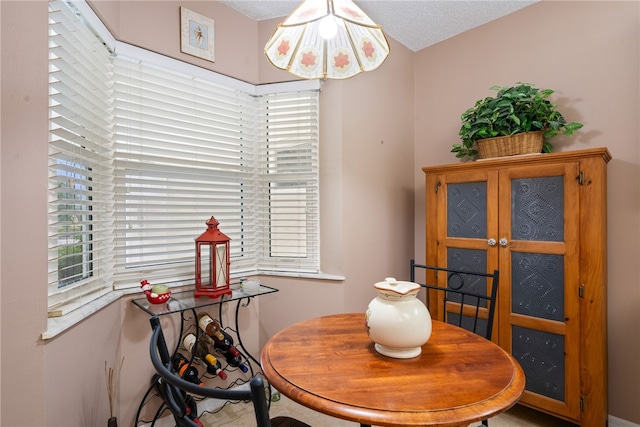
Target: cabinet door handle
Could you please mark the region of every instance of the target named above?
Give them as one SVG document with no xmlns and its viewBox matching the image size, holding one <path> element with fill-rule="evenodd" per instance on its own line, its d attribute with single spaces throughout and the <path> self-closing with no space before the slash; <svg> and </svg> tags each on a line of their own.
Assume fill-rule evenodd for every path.
<svg viewBox="0 0 640 427">
<path fill-rule="evenodd" d="M 496 239 L 492 238 L 491 238 L 489 239 L 488 240 L 488 245 L 492 247 L 496 245 Z"/>
<path fill-rule="evenodd" d="M 508 243 L 508 240 L 504 237 L 500 239 L 499 242 L 502 247 L 506 247 Z"/>
</svg>

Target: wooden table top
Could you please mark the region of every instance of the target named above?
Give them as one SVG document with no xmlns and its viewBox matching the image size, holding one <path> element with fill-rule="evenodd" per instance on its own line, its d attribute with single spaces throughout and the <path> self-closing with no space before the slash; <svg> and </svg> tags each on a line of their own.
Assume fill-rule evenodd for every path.
<svg viewBox="0 0 640 427">
<path fill-rule="evenodd" d="M 421 356 L 410 359 L 393 359 L 377 353 L 365 329 L 364 313 L 352 313 L 327 316 L 303 321 L 286 328 L 271 338 L 261 351 L 261 363 L 265 376 L 274 387 L 289 398 L 307 407 L 332 416 L 360 423 L 381 426 L 465 426 L 472 422 L 489 418 L 508 409 L 518 401 L 524 390 L 525 376 L 519 364 L 499 346 L 477 335 L 452 325 L 433 320 L 432 336 L 423 347 Z"/>
</svg>

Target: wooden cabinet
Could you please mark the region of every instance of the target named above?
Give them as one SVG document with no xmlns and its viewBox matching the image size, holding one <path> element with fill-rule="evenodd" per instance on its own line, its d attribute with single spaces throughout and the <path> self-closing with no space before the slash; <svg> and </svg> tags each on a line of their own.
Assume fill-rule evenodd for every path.
<svg viewBox="0 0 640 427">
<path fill-rule="evenodd" d="M 606 165 L 611 158 L 606 148 L 502 158 L 422 168 L 426 175 L 426 264 L 460 269 L 490 271 L 497 267 L 501 273 L 493 339 L 521 363 L 527 378 L 527 387 L 520 403 L 581 425 L 590 427 L 605 426 L 607 418 L 606 259 Z"/>
</svg>

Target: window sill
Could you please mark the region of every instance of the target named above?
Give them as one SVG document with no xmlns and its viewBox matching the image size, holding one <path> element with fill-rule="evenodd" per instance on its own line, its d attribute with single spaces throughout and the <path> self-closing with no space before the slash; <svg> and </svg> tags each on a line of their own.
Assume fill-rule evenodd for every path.
<svg viewBox="0 0 640 427">
<path fill-rule="evenodd" d="M 69 329 L 78 324 L 95 313 L 126 295 L 133 294 L 139 294 L 141 290 L 137 287 L 126 289 L 112 291 L 60 317 L 52 317 L 48 318 L 47 327 L 47 331 L 43 332 L 41 336 L 42 340 L 48 340 L 54 338 Z M 344 281 L 346 277 L 337 275 L 321 273 L 274 272 L 247 272 L 242 275 L 248 277 L 256 275 L 276 277 L 289 277 L 310 279 L 336 281 Z M 176 291 L 185 290 L 193 285 L 188 286 L 172 287 L 171 289 Z"/>
<path fill-rule="evenodd" d="M 281 277 L 289 277 L 311 279 L 321 280 L 338 281 L 344 281 L 346 277 L 325 273 L 302 273 L 296 272 L 274 271 L 259 271 L 255 272 L 252 272 L 252 274 L 246 274 L 247 276 L 258 275 L 262 276 Z"/>
<path fill-rule="evenodd" d="M 48 318 L 47 327 L 47 331 L 42 334 L 42 340 L 47 340 L 53 338 L 84 320 L 86 318 L 97 312 L 120 298 L 126 292 L 120 291 L 112 291 L 60 317 L 52 317 Z"/>
</svg>

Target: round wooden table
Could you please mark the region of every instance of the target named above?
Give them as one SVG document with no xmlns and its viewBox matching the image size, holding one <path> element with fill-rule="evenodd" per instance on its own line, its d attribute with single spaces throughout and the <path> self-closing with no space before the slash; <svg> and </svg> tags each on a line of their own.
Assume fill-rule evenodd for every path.
<svg viewBox="0 0 640 427">
<path fill-rule="evenodd" d="M 366 425 L 393 426 L 465 426 L 472 422 L 489 418 L 508 409 L 518 401 L 524 390 L 525 378 L 523 371 L 515 359 L 494 343 L 463 329 L 442 322 L 434 321 L 432 334 L 428 342 L 423 346 L 421 355 L 411 359 L 393 359 L 377 353 L 365 329 L 364 313 L 332 315 L 303 321 L 283 330 L 270 339 L 261 351 L 261 363 L 265 376 L 274 387 L 289 398 L 307 407 L 326 414 Z"/>
</svg>

